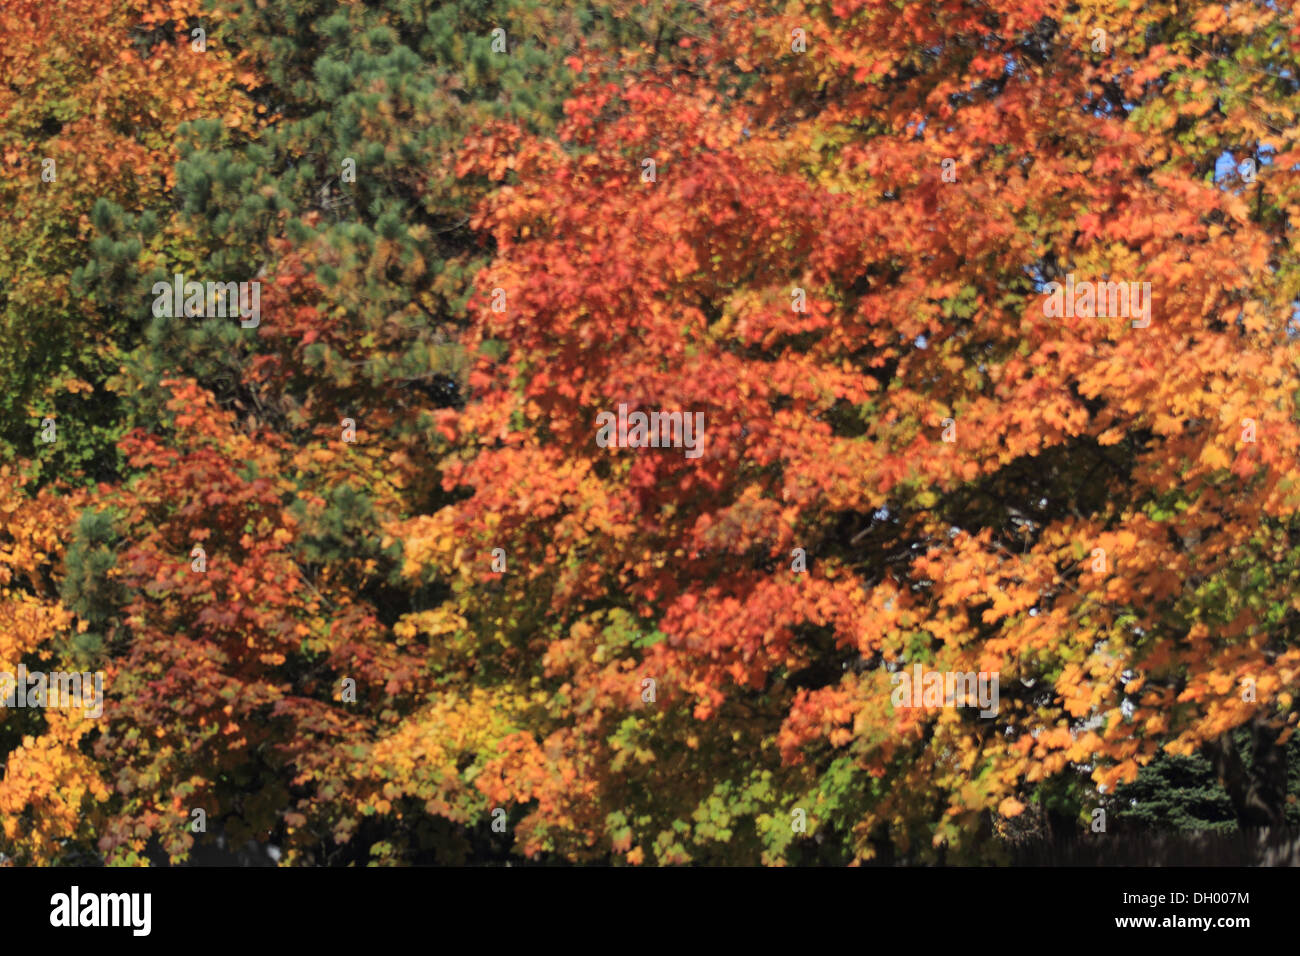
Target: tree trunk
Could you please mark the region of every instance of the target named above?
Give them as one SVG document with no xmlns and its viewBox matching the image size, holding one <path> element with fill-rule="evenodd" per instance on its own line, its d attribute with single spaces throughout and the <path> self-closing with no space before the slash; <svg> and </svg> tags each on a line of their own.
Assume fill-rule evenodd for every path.
<svg viewBox="0 0 1300 956">
<path fill-rule="evenodd" d="M 1252 743 L 1252 759 L 1248 767 L 1231 732 L 1205 745 L 1205 751 L 1233 806 L 1240 827 L 1279 827 L 1285 824 L 1287 769 L 1285 748 L 1276 744 L 1281 729 L 1257 720 L 1249 725 Z"/>
</svg>

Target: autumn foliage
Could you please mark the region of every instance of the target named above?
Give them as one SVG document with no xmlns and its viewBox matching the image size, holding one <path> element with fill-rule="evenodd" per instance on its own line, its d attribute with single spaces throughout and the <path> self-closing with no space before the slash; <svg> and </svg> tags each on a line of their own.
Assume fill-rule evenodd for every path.
<svg viewBox="0 0 1300 956">
<path fill-rule="evenodd" d="M 119 2 L 0 10 L 2 196 L 21 213 L 0 227 L 7 416 L 0 486 L 0 667 L 103 671 L 105 712 L 0 710 L 0 852 L 17 863 L 182 861 L 213 834 L 277 845 L 289 864 L 566 860 L 650 864 L 998 860 L 1009 832 L 1041 812 L 1080 830 L 1161 755 L 1205 754 L 1242 825 L 1292 820 L 1285 759 L 1300 713 L 1300 444 L 1295 219 L 1300 218 L 1300 25 L 1289 3 L 836 2 L 827 6 L 616 1 L 570 15 L 537 3 L 288 3 L 276 18 L 252 2 Z M 152 282 L 178 272 L 262 284 L 262 324 L 150 314 Z M 703 413 L 703 453 L 598 445 L 596 418 L 619 408 Z M 920 663 L 927 671 L 998 674 L 998 711 L 894 704 L 898 673 Z M 1044 308 L 1053 283 L 1146 288 L 1149 313 Z"/>
</svg>

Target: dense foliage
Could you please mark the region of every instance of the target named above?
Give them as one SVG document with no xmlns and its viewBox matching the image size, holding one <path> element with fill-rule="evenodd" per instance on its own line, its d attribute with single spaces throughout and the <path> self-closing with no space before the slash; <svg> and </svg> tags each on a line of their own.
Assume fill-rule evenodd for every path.
<svg viewBox="0 0 1300 956">
<path fill-rule="evenodd" d="M 1300 667 L 1300 348 L 1294 340 L 1300 206 L 1300 26 L 1289 3 L 836 0 L 827 5 L 639 0 L 554 5 L 541 0 L 68 0 L 12 0 L 0 8 L 0 261 L 0 670 L 103 672 L 104 710 L 0 709 L 0 853 L 19 863 L 182 861 L 214 836 L 275 843 L 289 864 L 608 860 L 636 864 L 998 860 L 1000 840 L 1038 812 L 1087 832 L 1099 807 L 1135 826 L 1278 825 L 1296 817 L 1291 785 Z M 997 711 L 894 704 L 898 673 L 997 673 Z M 596 422 L 619 409 L 680 412 L 703 422 L 700 447 L 605 447 Z M 179 274 L 199 282 L 259 283 L 259 317 L 161 309 L 155 287 Z M 1131 287 L 1130 311 L 1050 306 L 1054 287 Z"/>
</svg>

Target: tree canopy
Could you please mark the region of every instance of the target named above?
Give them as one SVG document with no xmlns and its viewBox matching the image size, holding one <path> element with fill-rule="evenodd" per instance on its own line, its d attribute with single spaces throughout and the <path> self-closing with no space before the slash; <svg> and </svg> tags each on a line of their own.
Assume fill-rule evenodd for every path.
<svg viewBox="0 0 1300 956">
<path fill-rule="evenodd" d="M 1300 214 L 1300 25 L 1289 3 L 836 0 L 829 4 L 623 0 L 554 6 L 541 0 L 118 0 L 51 5 L 17 0 L 0 9 L 0 197 L 15 214 L 0 224 L 0 670 L 102 672 L 104 710 L 0 708 L 0 853 L 19 863 L 184 861 L 209 831 L 278 845 L 287 864 L 550 861 L 652 864 L 997 860 L 1005 835 L 1040 809 L 1085 833 L 1101 807 L 1148 825 L 1280 825 L 1296 817 L 1290 777 L 1300 675 L 1300 350 L 1294 331 L 1300 274 L 1292 223 Z M 202 308 L 158 311 L 154 289 L 175 277 L 259 288 L 258 322 Z M 899 707 L 898 682 L 916 670 L 996 680 L 992 712 L 930 700 Z M 652 412 L 665 441 L 628 440 L 627 422 Z"/>
</svg>

